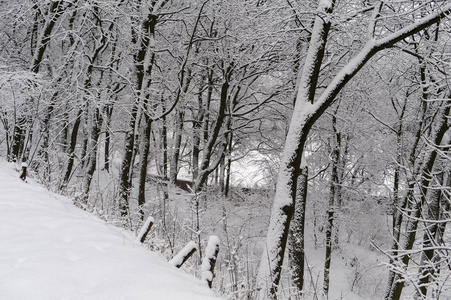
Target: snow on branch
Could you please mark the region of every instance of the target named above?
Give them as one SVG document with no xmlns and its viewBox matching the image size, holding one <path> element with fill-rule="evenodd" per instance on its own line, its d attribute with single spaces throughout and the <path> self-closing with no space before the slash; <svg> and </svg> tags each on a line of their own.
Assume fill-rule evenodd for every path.
<svg viewBox="0 0 451 300">
<path fill-rule="evenodd" d="M 184 264 L 186 260 L 188 260 L 197 249 L 197 245 L 194 241 L 190 241 L 176 256 L 169 261 L 169 265 L 170 264 L 178 268 L 179 268 Z"/>
<path fill-rule="evenodd" d="M 209 288 L 213 287 L 212 286 L 212 282 L 214 277 L 214 269 L 218 254 L 219 250 L 220 241 L 217 236 L 210 236 L 209 241 L 208 239 L 207 247 L 205 251 L 205 256 L 203 260 L 201 268 L 202 270 L 202 280 L 204 283 L 205 281 Z"/>
<path fill-rule="evenodd" d="M 385 37 L 377 40 L 377 47 L 381 48 L 385 48 L 394 44 L 413 34 L 414 34 L 426 28 L 439 21 L 443 18 L 448 17 L 451 13 L 451 4 L 447 4 L 439 8 L 434 12 L 411 24 L 397 31 L 396 31 Z"/>
</svg>

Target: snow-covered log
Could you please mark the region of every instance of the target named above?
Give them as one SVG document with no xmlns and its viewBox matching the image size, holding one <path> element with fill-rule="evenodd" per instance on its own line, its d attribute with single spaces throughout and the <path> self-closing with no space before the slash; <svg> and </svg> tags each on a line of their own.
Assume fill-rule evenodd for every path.
<svg viewBox="0 0 451 300">
<path fill-rule="evenodd" d="M 144 243 L 144 242 L 154 223 L 154 218 L 149 216 L 146 220 L 146 221 L 143 225 L 136 239 L 138 241 L 142 243 Z"/>
<path fill-rule="evenodd" d="M 205 251 L 205 256 L 203 260 L 201 268 L 202 268 L 202 281 L 206 283 L 210 289 L 212 287 L 212 283 L 214 276 L 214 269 L 216 262 L 219 249 L 220 239 L 216 236 L 210 236 L 209 241 L 208 239 L 207 247 Z"/>
<path fill-rule="evenodd" d="M 188 260 L 197 249 L 197 245 L 194 241 L 190 241 L 178 254 L 169 261 L 170 264 L 178 268 L 179 268 L 184 264 L 186 260 Z"/>
</svg>

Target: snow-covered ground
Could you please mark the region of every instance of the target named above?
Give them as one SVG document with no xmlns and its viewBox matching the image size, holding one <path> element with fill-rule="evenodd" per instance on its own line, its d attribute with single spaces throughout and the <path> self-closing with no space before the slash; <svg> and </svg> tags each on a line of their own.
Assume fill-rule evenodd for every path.
<svg viewBox="0 0 451 300">
<path fill-rule="evenodd" d="M 159 254 L 152 252 L 136 242 L 134 237 L 131 233 L 113 226 L 73 206 L 67 198 L 52 193 L 35 183 L 33 179 L 28 179 L 28 184 L 21 181 L 12 164 L 0 160 L 0 299 L 47 299 L 161 299 L 165 300 L 178 299 L 219 299 L 197 279 L 170 265 Z"/>
</svg>

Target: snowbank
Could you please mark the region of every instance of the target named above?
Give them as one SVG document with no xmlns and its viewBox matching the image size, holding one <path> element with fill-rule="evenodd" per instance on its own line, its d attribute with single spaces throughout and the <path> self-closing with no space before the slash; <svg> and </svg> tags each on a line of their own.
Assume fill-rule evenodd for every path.
<svg viewBox="0 0 451 300">
<path fill-rule="evenodd" d="M 156 253 L 151 252 L 134 241 L 135 237 L 128 232 L 115 227 L 73 206 L 67 198 L 51 193 L 31 180 L 24 184 L 19 178 L 19 173 L 15 172 L 13 165 L 0 160 L 0 298 L 9 300 L 20 299 L 159 299 L 167 300 L 176 299 L 217 299 L 210 290 L 201 285 L 199 280 L 170 265 Z"/>
</svg>

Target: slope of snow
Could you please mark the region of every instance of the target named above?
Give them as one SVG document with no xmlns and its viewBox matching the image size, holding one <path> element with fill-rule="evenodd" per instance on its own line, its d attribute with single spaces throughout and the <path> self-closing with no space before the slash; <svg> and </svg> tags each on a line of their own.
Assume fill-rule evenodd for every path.
<svg viewBox="0 0 451 300">
<path fill-rule="evenodd" d="M 201 281 L 168 264 L 161 256 L 146 249 L 134 241 L 135 237 L 131 233 L 113 226 L 73 206 L 67 198 L 51 193 L 29 178 L 28 184 L 21 181 L 13 165 L 0 160 L 0 299 L 22 299 L 162 299 L 166 300 L 177 299 L 217 299 L 211 290 L 202 285 Z"/>
</svg>

